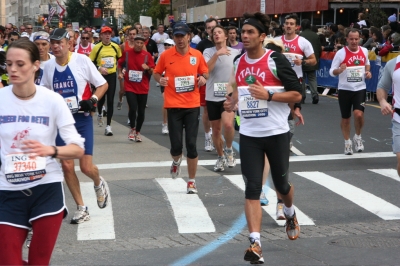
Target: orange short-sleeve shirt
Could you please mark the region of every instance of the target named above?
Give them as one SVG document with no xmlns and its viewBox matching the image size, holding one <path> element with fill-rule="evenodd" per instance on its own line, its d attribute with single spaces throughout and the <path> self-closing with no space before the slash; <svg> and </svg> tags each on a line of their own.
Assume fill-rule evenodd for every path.
<svg viewBox="0 0 400 266">
<path fill-rule="evenodd" d="M 201 75 L 208 72 L 207 64 L 203 56 L 199 51 L 192 48 L 184 55 L 182 55 L 177 52 L 175 47 L 164 51 L 161 55 L 154 70 L 155 73 L 161 74 L 165 71 L 164 77 L 168 77 L 168 85 L 164 91 L 164 108 L 191 108 L 200 107 L 200 95 L 197 80 L 198 74 Z"/>
</svg>

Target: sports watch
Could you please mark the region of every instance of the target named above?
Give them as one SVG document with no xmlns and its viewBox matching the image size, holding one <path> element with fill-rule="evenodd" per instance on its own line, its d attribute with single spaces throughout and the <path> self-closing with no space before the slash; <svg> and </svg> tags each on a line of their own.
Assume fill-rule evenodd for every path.
<svg viewBox="0 0 400 266">
<path fill-rule="evenodd" d="M 268 100 L 266 101 L 270 102 L 271 101 L 274 94 L 274 92 L 269 90 L 268 92 L 269 94 Z"/>
</svg>

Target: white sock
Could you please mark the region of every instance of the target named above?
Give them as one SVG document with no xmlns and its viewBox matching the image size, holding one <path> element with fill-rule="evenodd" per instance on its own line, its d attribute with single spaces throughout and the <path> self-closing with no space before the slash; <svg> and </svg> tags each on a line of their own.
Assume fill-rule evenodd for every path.
<svg viewBox="0 0 400 266">
<path fill-rule="evenodd" d="M 182 158 L 181 156 L 178 160 L 178 161 L 173 160 L 175 164 L 180 164 L 182 159 Z"/>
<path fill-rule="evenodd" d="M 260 236 L 260 232 L 252 232 L 249 237 L 254 239 L 260 246 L 261 248 Z"/>
<path fill-rule="evenodd" d="M 209 134 L 212 135 L 212 128 L 210 128 Z"/>
<path fill-rule="evenodd" d="M 188 179 L 188 182 L 192 182 L 195 183 L 195 179 Z"/>
<path fill-rule="evenodd" d="M 361 134 L 359 135 L 355 134 L 355 138 L 360 139 L 361 138 Z"/>
<path fill-rule="evenodd" d="M 205 132 L 205 137 L 206 139 L 210 139 L 211 137 L 211 136 L 210 132 L 206 133 Z"/>
<path fill-rule="evenodd" d="M 102 180 L 100 180 L 100 184 L 97 186 L 93 186 L 96 188 L 97 188 L 101 187 L 102 183 Z"/>
<path fill-rule="evenodd" d="M 287 216 L 292 217 L 294 214 L 294 207 L 292 204 L 292 206 L 288 208 L 289 207 L 284 206 L 284 212 L 286 215 Z"/>
<path fill-rule="evenodd" d="M 232 147 L 228 148 L 227 146 L 225 149 L 225 150 L 231 152 L 232 151 Z"/>
<path fill-rule="evenodd" d="M 349 138 L 348 140 L 345 140 L 345 144 L 352 144 L 352 142 Z"/>
</svg>

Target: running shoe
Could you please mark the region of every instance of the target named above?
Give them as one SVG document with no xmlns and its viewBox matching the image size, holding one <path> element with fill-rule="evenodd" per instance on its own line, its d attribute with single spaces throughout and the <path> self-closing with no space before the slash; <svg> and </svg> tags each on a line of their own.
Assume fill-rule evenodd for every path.
<svg viewBox="0 0 400 266">
<path fill-rule="evenodd" d="M 345 155 L 352 155 L 353 153 L 352 145 L 351 141 L 350 143 L 346 143 L 345 141 L 345 152 L 344 150 Z"/>
<path fill-rule="evenodd" d="M 284 204 L 282 203 L 277 203 L 276 212 L 276 220 L 285 220 L 285 217 L 283 209 L 284 209 Z"/>
<path fill-rule="evenodd" d="M 216 172 L 220 172 L 224 171 L 224 165 L 225 167 L 227 163 L 225 157 L 223 156 L 218 156 L 216 163 L 214 167 L 214 171 Z"/>
<path fill-rule="evenodd" d="M 128 117 L 127 121 L 127 125 L 130 125 L 130 119 Z"/>
<path fill-rule="evenodd" d="M 29 248 L 30 246 L 33 234 L 32 227 L 28 232 L 28 233 L 25 244 L 26 244 L 26 247 Z"/>
<path fill-rule="evenodd" d="M 235 155 L 236 155 L 231 148 L 231 150 L 227 150 L 227 149 L 224 151 L 228 167 L 231 168 L 235 167 L 236 165 L 236 160 Z"/>
<path fill-rule="evenodd" d="M 117 105 L 117 109 L 120 110 L 121 110 L 123 102 L 122 104 L 122 102 L 118 102 Z"/>
<path fill-rule="evenodd" d="M 113 136 L 113 132 L 112 131 L 111 126 L 107 125 L 105 129 L 105 135 L 108 136 Z"/>
<path fill-rule="evenodd" d="M 78 204 L 77 209 L 74 214 L 73 218 L 71 218 L 71 224 L 79 224 L 90 220 L 90 216 L 88 211 L 88 207 L 84 206 L 79 206 Z"/>
<path fill-rule="evenodd" d="M 103 121 L 102 117 L 103 119 L 102 115 L 98 115 L 97 120 L 98 122 L 98 126 L 101 127 L 103 126 Z"/>
<path fill-rule="evenodd" d="M 286 223 L 285 226 L 287 235 L 290 240 L 296 240 L 298 237 L 300 233 L 300 226 L 297 220 L 296 213 L 294 213 L 294 215 L 290 217 L 285 215 L 286 219 Z"/>
<path fill-rule="evenodd" d="M 269 203 L 268 199 L 267 199 L 265 194 L 264 191 L 262 191 L 260 197 L 260 202 L 261 206 L 267 206 Z"/>
<path fill-rule="evenodd" d="M 246 261 L 250 261 L 251 264 L 263 264 L 264 262 L 264 261 L 261 248 L 258 242 L 256 242 L 253 238 L 249 238 L 251 243 L 249 248 L 245 250 L 244 259 Z"/>
<path fill-rule="evenodd" d="M 206 138 L 205 141 L 205 151 L 210 152 L 214 150 L 213 141 L 212 143 L 212 138 L 210 137 L 211 138 Z"/>
<path fill-rule="evenodd" d="M 95 185 L 94 189 L 96 194 L 98 207 L 101 208 L 101 209 L 106 207 L 107 206 L 108 196 L 108 192 L 106 186 L 106 181 L 100 176 L 101 183 L 100 186 L 96 187 Z"/>
<path fill-rule="evenodd" d="M 142 142 L 142 140 L 141 136 L 139 132 L 138 131 L 135 135 L 135 141 L 138 142 Z"/>
<path fill-rule="evenodd" d="M 135 129 L 131 129 L 128 135 L 128 139 L 132 141 L 135 141 L 135 132 L 136 134 Z"/>
<path fill-rule="evenodd" d="M 195 182 L 189 181 L 187 183 L 187 194 L 196 194 L 198 193 L 197 188 Z"/>
<path fill-rule="evenodd" d="M 178 162 L 179 163 L 175 163 L 175 161 L 173 161 L 170 169 L 170 173 L 172 178 L 174 179 L 178 177 L 180 173 L 181 169 L 180 170 L 180 166 L 182 159 L 181 157 Z"/>
<path fill-rule="evenodd" d="M 360 152 L 362 152 L 364 149 L 363 141 L 361 137 L 360 135 L 360 137 L 356 137 L 356 135 L 354 135 L 353 140 L 355 147 L 355 151 Z"/>
<path fill-rule="evenodd" d="M 167 135 L 165 134 L 169 134 L 168 125 L 169 124 L 162 124 L 162 134 Z"/>
</svg>

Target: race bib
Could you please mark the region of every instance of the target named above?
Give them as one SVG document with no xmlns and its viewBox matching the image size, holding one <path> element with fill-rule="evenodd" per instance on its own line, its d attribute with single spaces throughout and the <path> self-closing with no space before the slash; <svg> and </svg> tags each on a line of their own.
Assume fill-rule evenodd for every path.
<svg viewBox="0 0 400 266">
<path fill-rule="evenodd" d="M 129 81 L 136 82 L 140 82 L 142 81 L 143 73 L 142 71 L 130 70 L 129 71 Z"/>
<path fill-rule="evenodd" d="M 225 97 L 227 92 L 227 83 L 214 83 L 214 96 L 217 97 Z"/>
<path fill-rule="evenodd" d="M 182 93 L 189 92 L 194 90 L 195 83 L 194 76 L 187 76 L 185 77 L 176 77 L 175 80 L 175 84 L 176 92 L 178 93 Z"/>
<path fill-rule="evenodd" d="M 71 112 L 72 113 L 77 113 L 79 109 L 78 102 L 76 96 L 71 96 L 69 97 L 65 97 L 64 99 L 67 105 Z"/>
<path fill-rule="evenodd" d="M 362 66 L 358 67 L 347 67 L 346 70 L 347 78 L 347 82 L 361 82 L 365 73 L 365 66 Z"/>
<path fill-rule="evenodd" d="M 46 158 L 38 156 L 31 156 L 28 154 L 24 154 L 12 154 L 6 155 L 5 160 L 5 175 L 6 179 L 9 183 L 16 184 L 20 184 L 29 183 L 37 181 L 41 179 L 45 176 L 46 172 Z"/>
<path fill-rule="evenodd" d="M 251 95 L 246 95 L 239 98 L 239 104 L 241 115 L 243 118 L 252 119 L 250 118 L 255 118 L 268 117 L 268 102 L 265 100 L 260 100 L 250 96 Z"/>
<path fill-rule="evenodd" d="M 114 57 L 105 57 L 101 59 L 101 66 L 105 68 L 114 68 L 115 64 L 115 62 Z"/>
</svg>

